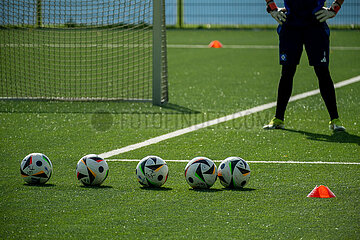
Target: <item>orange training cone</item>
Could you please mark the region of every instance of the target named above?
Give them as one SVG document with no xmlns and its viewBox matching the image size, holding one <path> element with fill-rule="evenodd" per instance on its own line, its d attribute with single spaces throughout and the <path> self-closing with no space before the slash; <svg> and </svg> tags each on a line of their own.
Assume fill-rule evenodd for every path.
<svg viewBox="0 0 360 240">
<path fill-rule="evenodd" d="M 223 45 L 217 40 L 213 40 L 215 41 L 212 41 L 209 45 L 210 48 L 222 48 Z"/>
<path fill-rule="evenodd" d="M 322 185 L 318 186 L 320 187 L 316 186 L 307 196 L 307 197 L 324 198 L 331 198 L 336 197 L 334 193 L 326 186 Z"/>
</svg>

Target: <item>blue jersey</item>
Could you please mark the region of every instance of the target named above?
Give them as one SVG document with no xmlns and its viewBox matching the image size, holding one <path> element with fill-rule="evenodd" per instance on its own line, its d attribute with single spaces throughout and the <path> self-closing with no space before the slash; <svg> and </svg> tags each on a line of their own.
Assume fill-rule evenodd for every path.
<svg viewBox="0 0 360 240">
<path fill-rule="evenodd" d="M 316 20 L 316 18 L 314 14 L 318 11 L 323 7 L 326 0 L 284 0 L 284 5 L 287 11 L 287 19 L 286 23 L 287 25 L 296 26 L 306 26 L 316 24 L 320 24 L 318 20 Z"/>
</svg>

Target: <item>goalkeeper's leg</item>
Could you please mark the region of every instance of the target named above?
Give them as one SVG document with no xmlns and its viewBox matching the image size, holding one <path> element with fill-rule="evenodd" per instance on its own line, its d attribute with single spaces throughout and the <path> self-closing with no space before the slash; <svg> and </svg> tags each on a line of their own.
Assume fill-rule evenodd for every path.
<svg viewBox="0 0 360 240">
<path fill-rule="evenodd" d="M 284 120 L 284 116 L 287 105 L 292 93 L 293 81 L 294 76 L 296 71 L 296 65 L 282 65 L 282 74 L 279 83 L 278 89 L 277 104 L 275 117 L 283 121 Z"/>
<path fill-rule="evenodd" d="M 332 79 L 330 75 L 329 68 L 326 66 L 314 66 L 314 69 L 316 74 L 318 78 L 320 91 L 322 97 L 324 101 L 330 116 L 330 120 L 339 118 L 337 108 L 335 91 Z"/>
<path fill-rule="evenodd" d="M 330 129 L 336 131 L 345 131 L 345 127 L 341 126 L 343 125 L 339 119 L 338 111 L 337 109 L 336 98 L 335 89 L 331 77 L 328 66 L 314 66 L 314 69 L 319 81 L 319 86 L 321 95 L 324 101 L 330 116 L 330 120 L 331 120 L 329 124 Z"/>
<path fill-rule="evenodd" d="M 292 93 L 293 81 L 297 66 L 299 64 L 303 49 L 303 36 L 304 32 L 292 27 L 282 25 L 278 27 L 279 41 L 279 59 L 282 66 L 282 71 L 281 76 L 278 87 L 277 104 L 275 117 L 271 120 L 269 124 L 262 127 L 265 129 L 284 129 L 284 116 L 287 105 L 289 100 Z"/>
<path fill-rule="evenodd" d="M 271 120 L 269 124 L 266 125 L 262 128 L 267 129 L 284 129 L 284 116 L 286 108 L 292 92 L 293 83 L 293 79 L 296 71 L 296 65 L 282 65 L 282 72 L 281 77 L 279 83 L 278 89 L 277 104 L 275 117 Z"/>
</svg>

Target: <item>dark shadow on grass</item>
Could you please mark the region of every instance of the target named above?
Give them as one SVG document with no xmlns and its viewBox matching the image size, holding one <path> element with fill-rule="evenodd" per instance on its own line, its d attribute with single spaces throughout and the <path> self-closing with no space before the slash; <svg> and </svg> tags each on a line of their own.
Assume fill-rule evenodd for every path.
<svg viewBox="0 0 360 240">
<path fill-rule="evenodd" d="M 258 189 L 252 188 L 223 188 L 223 190 L 230 191 L 235 191 L 244 192 L 255 191 Z"/>
<path fill-rule="evenodd" d="M 112 186 L 104 185 L 96 186 L 86 185 L 82 185 L 79 187 L 86 189 L 110 189 L 114 188 Z"/>
<path fill-rule="evenodd" d="M 321 134 L 317 133 L 313 133 L 300 130 L 289 129 L 285 129 L 282 131 L 285 131 L 297 133 L 305 135 L 309 140 L 320 141 L 326 142 L 343 143 L 354 143 L 358 145 L 360 145 L 360 136 L 355 135 L 347 132 L 335 132 L 330 135 Z"/>
<path fill-rule="evenodd" d="M 10 99 L 6 100 L 0 100 L 0 112 L 3 113 L 73 113 L 105 115 L 114 114 L 114 115 L 121 114 L 164 114 L 168 115 L 175 114 L 198 114 L 202 112 L 190 109 L 184 106 L 181 106 L 173 103 L 169 103 L 159 106 L 152 105 L 152 102 L 133 102 L 117 100 L 115 101 L 72 101 L 50 100 L 46 100 L 38 99 L 34 100 L 28 99 Z"/>
<path fill-rule="evenodd" d="M 47 188 L 56 187 L 56 185 L 54 184 L 34 184 L 24 183 L 24 186 L 31 187 Z"/>
<path fill-rule="evenodd" d="M 223 191 L 223 189 L 216 189 L 212 188 L 208 189 L 203 189 L 197 188 L 195 189 L 193 188 L 188 189 L 191 191 L 200 192 L 213 192 L 211 193 Z"/>
<path fill-rule="evenodd" d="M 143 186 L 139 188 L 143 189 L 141 190 L 156 191 L 171 191 L 172 189 L 173 188 L 163 187 L 147 187 Z"/>
<path fill-rule="evenodd" d="M 181 113 L 194 114 L 198 114 L 202 112 L 199 111 L 190 109 L 186 107 L 181 106 L 176 104 L 171 103 L 167 103 L 167 104 L 161 106 L 162 108 L 174 110 Z"/>
</svg>

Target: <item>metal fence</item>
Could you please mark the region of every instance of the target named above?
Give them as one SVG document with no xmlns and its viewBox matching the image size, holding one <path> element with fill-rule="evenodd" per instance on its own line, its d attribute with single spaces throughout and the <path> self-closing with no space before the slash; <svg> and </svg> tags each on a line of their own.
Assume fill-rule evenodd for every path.
<svg viewBox="0 0 360 240">
<path fill-rule="evenodd" d="M 233 27 L 256 26 L 273 26 L 277 24 L 266 11 L 266 5 L 264 0 L 166 0 L 166 20 L 168 26 L 174 26 L 183 28 L 196 27 L 212 28 L 213 27 Z M 338 15 L 334 18 L 329 20 L 328 23 L 333 26 L 340 26 L 354 28 L 359 28 L 360 24 L 360 0 L 346 0 Z M 278 6 L 282 7 L 283 1 L 276 1 Z M 334 0 L 327 0 L 327 4 L 329 7 Z"/>
</svg>

